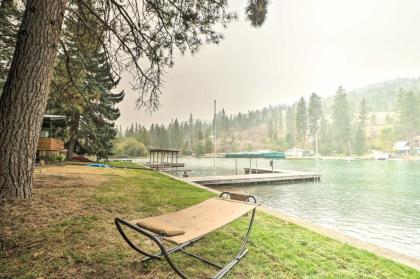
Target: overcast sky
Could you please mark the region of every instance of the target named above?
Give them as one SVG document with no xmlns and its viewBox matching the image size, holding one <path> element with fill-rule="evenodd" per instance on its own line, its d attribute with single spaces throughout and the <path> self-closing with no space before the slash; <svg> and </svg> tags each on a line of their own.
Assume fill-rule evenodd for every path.
<svg viewBox="0 0 420 279">
<path fill-rule="evenodd" d="M 244 10 L 248 0 L 229 1 L 232 10 L 238 11 L 239 20 L 229 25 L 228 29 L 224 30 L 225 38 L 220 45 L 206 45 L 194 56 L 188 55 L 175 57 L 175 65 L 165 76 L 165 85 L 161 99 L 161 108 L 153 114 L 135 110 L 136 93 L 131 91 L 127 78 L 120 83 L 127 93 L 125 100 L 119 105 L 122 114 L 117 123 L 126 126 L 134 122 L 138 122 L 148 127 L 152 123 L 168 123 L 176 117 L 185 121 L 191 112 L 195 118 L 212 119 L 213 100 L 217 98 L 218 108 L 225 108 L 227 113 L 244 112 L 266 106 L 294 102 L 301 96 L 309 96 L 313 91 L 322 96 L 331 96 L 340 84 L 350 90 L 376 82 L 402 77 L 416 77 L 420 75 L 420 1 L 416 0 L 271 0 L 268 17 L 264 25 L 258 29 L 252 28 L 244 18 Z"/>
</svg>

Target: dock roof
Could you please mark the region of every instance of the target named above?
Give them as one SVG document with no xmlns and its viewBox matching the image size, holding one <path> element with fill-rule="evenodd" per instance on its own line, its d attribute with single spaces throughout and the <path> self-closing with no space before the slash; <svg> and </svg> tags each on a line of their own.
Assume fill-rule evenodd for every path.
<svg viewBox="0 0 420 279">
<path fill-rule="evenodd" d="M 226 153 L 225 152 L 225 157 L 228 158 L 259 158 L 278 159 L 285 159 L 285 153 L 283 152 L 278 152 L 274 151 L 264 150 L 265 151 L 246 152 Z"/>
<path fill-rule="evenodd" d="M 149 152 L 155 152 L 172 153 L 179 153 L 180 151 L 180 150 L 165 148 L 161 148 L 152 147 L 148 148 L 149 150 Z"/>
</svg>

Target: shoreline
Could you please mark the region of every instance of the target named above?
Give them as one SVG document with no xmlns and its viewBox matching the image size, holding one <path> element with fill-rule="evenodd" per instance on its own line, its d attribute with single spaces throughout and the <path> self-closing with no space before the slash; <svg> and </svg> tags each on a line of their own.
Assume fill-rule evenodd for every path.
<svg viewBox="0 0 420 279">
<path fill-rule="evenodd" d="M 420 259 L 400 253 L 390 249 L 373 244 L 345 234 L 336 230 L 328 228 L 312 223 L 311 221 L 289 215 L 263 205 L 259 205 L 259 210 L 284 221 L 294 224 L 319 234 L 360 249 L 370 252 L 377 255 L 411 267 L 417 270 L 420 270 Z M 204 186 L 170 174 L 162 172 L 158 172 L 164 175 L 191 185 L 208 191 L 219 195 L 221 192 L 212 188 Z"/>
</svg>

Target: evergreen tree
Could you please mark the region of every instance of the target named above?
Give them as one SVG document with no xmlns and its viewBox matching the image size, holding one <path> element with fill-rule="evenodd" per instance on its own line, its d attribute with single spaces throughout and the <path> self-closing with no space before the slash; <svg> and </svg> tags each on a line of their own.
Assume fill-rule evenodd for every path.
<svg viewBox="0 0 420 279">
<path fill-rule="evenodd" d="M 16 37 L 19 26 L 21 15 L 22 17 L 22 11 L 19 10 L 17 5 L 14 0 L 2 0 L 0 6 L 0 68 L 0 95 L 11 63 L 16 42 Z"/>
<path fill-rule="evenodd" d="M 114 105 L 122 101 L 125 92 L 115 94 L 111 91 L 118 83 L 112 75 L 106 55 L 88 34 L 92 31 L 86 29 L 85 25 L 77 18 L 71 18 L 66 21 L 67 28 L 62 32 L 68 46 L 65 53 L 59 54 L 49 100 L 47 110 L 67 115 L 70 129 L 67 143 L 68 159 L 72 158 L 75 151 L 80 154 L 95 155 L 99 158 L 106 158 L 111 154 L 112 144 L 117 132 L 114 126 L 114 122 L 120 115 L 119 109 Z M 93 26 L 101 24 L 93 17 L 85 18 Z M 68 59 L 72 59 L 72 77 L 69 76 Z M 132 124 L 128 132 L 128 136 L 134 136 L 136 132 Z M 75 84 L 69 88 L 68 84 Z"/>
<path fill-rule="evenodd" d="M 204 136 L 202 130 L 198 130 L 197 135 L 196 142 L 195 140 L 194 152 L 196 155 L 197 156 L 203 155 L 205 153 L 203 139 L 204 141 Z"/>
<path fill-rule="evenodd" d="M 414 145 L 414 138 L 420 127 L 420 120 L 418 115 L 419 109 L 419 102 L 416 95 L 411 91 L 407 92 L 401 91 L 398 97 L 397 111 L 398 115 L 398 125 L 397 130 L 401 138 L 409 141 L 412 148 Z"/>
<path fill-rule="evenodd" d="M 210 136 L 211 134 L 211 129 L 206 129 L 206 131 L 204 135 L 204 153 L 208 154 L 213 152 L 213 144 Z"/>
<path fill-rule="evenodd" d="M 171 138 L 170 145 L 173 147 L 178 149 L 181 148 L 182 144 L 182 138 L 181 131 L 178 119 L 176 118 L 172 125 L 171 130 Z"/>
<path fill-rule="evenodd" d="M 363 98 L 361 103 L 360 108 L 356 130 L 354 144 L 356 154 L 361 155 L 365 153 L 366 149 L 366 136 L 367 114 L 366 100 Z"/>
<path fill-rule="evenodd" d="M 189 145 L 191 149 L 194 145 L 194 123 L 192 114 L 190 112 L 189 123 Z"/>
<path fill-rule="evenodd" d="M 284 131 L 284 126 L 283 111 L 281 108 L 278 112 L 278 117 L 277 121 L 278 133 L 280 137 L 283 137 Z"/>
<path fill-rule="evenodd" d="M 351 152 L 351 127 L 349 107 L 346 94 L 344 88 L 340 86 L 334 98 L 333 111 L 333 119 L 334 139 L 336 148 L 336 152 L 350 154 Z"/>
<path fill-rule="evenodd" d="M 319 152 L 323 155 L 328 155 L 331 153 L 332 149 L 331 150 L 332 142 L 332 134 L 330 130 L 330 126 L 326 118 L 323 116 L 321 119 L 320 123 L 319 132 Z"/>
<path fill-rule="evenodd" d="M 307 111 L 305 99 L 301 97 L 297 105 L 296 114 L 296 140 L 298 144 L 302 147 L 306 146 L 305 145 L 306 136 L 307 132 Z"/>
<path fill-rule="evenodd" d="M 320 121 L 322 117 L 322 108 L 321 97 L 319 97 L 316 93 L 312 93 L 310 97 L 309 105 L 308 109 L 308 113 L 309 131 L 311 135 L 311 136 L 315 136 L 315 134 L 320 131 L 319 130 Z"/>
</svg>

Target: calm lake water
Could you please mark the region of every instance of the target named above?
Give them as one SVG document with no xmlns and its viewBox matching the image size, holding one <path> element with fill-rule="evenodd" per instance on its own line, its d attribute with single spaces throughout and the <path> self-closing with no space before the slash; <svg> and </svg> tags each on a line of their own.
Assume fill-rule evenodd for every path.
<svg viewBox="0 0 420 279">
<path fill-rule="evenodd" d="M 348 235 L 413 257 L 420 258 L 420 162 L 406 161 L 326 161 L 319 160 L 318 165 L 323 175 L 321 182 L 315 183 L 245 186 L 241 190 L 254 195 L 265 205 L 276 209 L 287 214 L 305 219 L 319 225 L 335 229 Z M 235 174 L 235 159 L 216 158 L 216 173 L 213 167 L 213 158 L 180 158 L 179 162 L 184 162 L 187 168 L 193 170 L 190 176 Z M 313 160 L 282 160 L 275 162 L 275 168 L 297 170 L 313 170 L 317 163 Z M 249 159 L 238 159 L 238 173 L 243 173 L 243 167 L 249 167 Z M 258 160 L 258 167 L 269 167 L 269 160 Z"/>
</svg>

